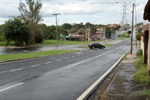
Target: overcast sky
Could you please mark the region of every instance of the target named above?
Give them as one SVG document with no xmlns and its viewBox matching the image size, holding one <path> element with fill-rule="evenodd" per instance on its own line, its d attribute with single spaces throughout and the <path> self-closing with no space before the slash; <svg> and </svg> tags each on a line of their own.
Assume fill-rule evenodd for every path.
<svg viewBox="0 0 150 100">
<path fill-rule="evenodd" d="M 42 4 L 43 4 L 41 11 L 41 15 L 44 20 L 40 23 L 43 23 L 47 25 L 54 25 L 55 23 L 55 17 L 51 14 L 56 13 L 60 13 L 60 15 L 58 17 L 58 24 L 69 23 L 78 23 L 82 22 L 84 23 L 89 22 L 93 24 L 111 24 L 115 23 L 118 24 L 121 22 L 122 18 L 122 8 L 123 8 L 121 4 L 117 4 L 115 3 L 117 0 L 42 0 Z M 2 24 L 13 16 L 18 16 L 20 13 L 18 9 L 19 4 L 20 0 L 4 0 L 0 0 L 0 24 Z M 143 16 L 144 8 L 148 0 L 134 0 L 136 3 L 136 8 L 137 22 L 146 22 L 143 20 Z M 132 15 L 130 10 L 132 10 L 132 4 L 133 0 L 119 0 L 117 1 L 121 3 L 126 3 L 127 7 L 128 7 L 127 14 L 127 20 L 130 25 L 131 23 L 131 15 Z M 23 2 L 25 2 L 25 0 L 21 0 Z"/>
</svg>

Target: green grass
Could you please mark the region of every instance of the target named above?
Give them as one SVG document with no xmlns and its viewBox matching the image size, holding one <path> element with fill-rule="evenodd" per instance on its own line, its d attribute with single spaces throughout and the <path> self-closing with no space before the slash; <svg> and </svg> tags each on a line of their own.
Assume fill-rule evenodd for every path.
<svg viewBox="0 0 150 100">
<path fill-rule="evenodd" d="M 71 41 L 63 40 L 65 41 L 61 40 L 58 40 L 58 45 L 68 45 L 81 44 L 88 44 L 88 42 L 86 41 Z M 40 44 L 35 44 L 38 45 L 56 45 L 57 43 L 57 41 L 55 40 L 45 40 Z M 0 46 L 6 46 L 6 42 L 0 42 Z M 14 44 L 14 42 L 11 42 L 10 45 L 13 46 Z"/>
<path fill-rule="evenodd" d="M 58 43 L 58 45 L 67 45 L 80 44 L 88 44 L 88 42 L 86 41 L 68 41 L 66 40 L 62 41 L 64 40 L 59 40 Z M 57 43 L 57 41 L 55 40 L 44 40 L 42 44 L 43 46 L 43 44 L 46 45 L 56 45 Z"/>
<path fill-rule="evenodd" d="M 0 42 L 0 46 L 6 46 L 7 44 L 7 42 Z M 10 42 L 9 46 L 14 46 L 16 44 L 14 42 Z"/>
<path fill-rule="evenodd" d="M 136 53 L 137 56 L 142 56 L 143 52 L 141 48 L 140 51 L 139 49 Z"/>
<path fill-rule="evenodd" d="M 0 42 L 0 46 L 6 46 L 6 42 Z"/>
<path fill-rule="evenodd" d="M 129 35 L 123 34 L 121 35 L 119 35 L 118 38 L 121 39 L 129 38 Z"/>
<path fill-rule="evenodd" d="M 128 37 L 130 37 L 128 33 L 129 32 L 125 32 L 117 37 L 120 39 L 130 38 Z"/>
<path fill-rule="evenodd" d="M 150 89 L 149 89 L 145 91 L 144 92 L 143 94 L 148 96 L 150 99 Z"/>
<path fill-rule="evenodd" d="M 107 47 L 109 46 L 112 46 L 114 44 L 102 44 Z"/>
<path fill-rule="evenodd" d="M 134 79 L 139 82 L 143 84 L 142 85 L 146 86 L 150 85 L 150 78 L 148 74 L 148 67 L 145 63 L 144 65 L 143 57 L 141 56 L 139 56 L 137 61 L 135 62 L 135 66 L 137 69 L 137 71 L 134 76 Z"/>
<path fill-rule="evenodd" d="M 43 56 L 47 56 L 59 54 L 63 54 L 68 53 L 77 52 L 77 50 L 50 50 L 50 51 L 36 52 L 27 53 L 13 54 L 0 55 L 0 62 L 13 60 L 17 60 L 29 58 L 34 58 Z"/>
<path fill-rule="evenodd" d="M 138 54 L 138 59 L 134 64 L 137 70 L 137 71 L 134 76 L 134 79 L 138 82 L 139 82 L 144 86 L 149 88 L 150 86 L 150 77 L 148 73 L 148 67 L 145 63 L 144 65 L 144 61 L 143 58 L 144 60 L 143 56 L 139 56 L 141 55 L 141 51 L 138 51 L 139 55 Z M 149 97 L 147 98 L 150 98 L 150 89 L 148 89 L 144 91 L 143 94 Z"/>
</svg>

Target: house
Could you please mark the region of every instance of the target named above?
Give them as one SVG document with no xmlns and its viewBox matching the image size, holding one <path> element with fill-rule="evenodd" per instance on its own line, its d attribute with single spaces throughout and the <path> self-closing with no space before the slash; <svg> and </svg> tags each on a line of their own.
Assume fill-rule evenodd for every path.
<svg viewBox="0 0 150 100">
<path fill-rule="evenodd" d="M 147 60 L 148 66 L 149 76 L 150 74 L 150 24 L 147 24 L 148 30 L 147 28 L 144 32 L 144 43 L 145 41 L 144 45 L 144 52 L 145 56 L 147 52 L 147 58 L 144 56 L 145 59 L 143 60 Z M 144 10 L 144 14 L 143 18 L 144 20 L 148 20 L 150 23 L 150 0 L 148 0 L 147 4 L 146 5 Z M 145 40 L 145 39 L 146 39 L 147 40 Z"/>
<path fill-rule="evenodd" d="M 98 26 L 95 34 L 92 36 L 91 37 L 93 41 L 98 40 L 104 40 L 105 38 L 105 27 L 103 26 Z"/>
<path fill-rule="evenodd" d="M 66 37 L 66 40 L 70 40 L 75 41 L 73 40 L 78 41 L 83 40 L 84 36 L 79 34 L 77 32 L 75 33 L 70 33 L 69 36 Z"/>
<path fill-rule="evenodd" d="M 107 26 L 111 29 L 111 37 L 110 35 L 111 39 L 114 39 L 118 37 L 116 36 L 120 35 L 115 33 L 117 33 L 116 29 L 114 32 L 113 28 L 116 28 L 120 25 L 116 24 L 111 24 Z"/>
</svg>

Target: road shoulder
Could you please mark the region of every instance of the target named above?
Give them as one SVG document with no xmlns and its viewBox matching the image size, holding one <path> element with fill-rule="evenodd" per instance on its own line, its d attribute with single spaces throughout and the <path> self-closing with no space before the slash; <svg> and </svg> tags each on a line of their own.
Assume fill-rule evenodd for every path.
<svg viewBox="0 0 150 100">
<path fill-rule="evenodd" d="M 101 100 L 147 100 L 147 97 L 146 96 L 142 94 L 144 92 L 145 88 L 146 87 L 144 87 L 139 83 L 134 80 L 134 75 L 136 71 L 136 69 L 134 65 L 134 63 L 136 60 L 136 58 L 135 53 L 132 55 L 129 54 L 125 57 L 127 58 L 123 60 L 122 63 L 121 67 L 116 74 L 112 81 L 106 89 L 101 97 Z"/>
</svg>

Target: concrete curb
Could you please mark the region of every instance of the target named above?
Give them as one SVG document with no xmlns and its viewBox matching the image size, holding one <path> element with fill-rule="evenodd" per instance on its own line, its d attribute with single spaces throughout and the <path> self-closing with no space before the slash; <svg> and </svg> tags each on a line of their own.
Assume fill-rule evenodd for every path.
<svg viewBox="0 0 150 100">
<path fill-rule="evenodd" d="M 109 75 L 116 66 L 118 66 L 118 64 L 122 61 L 123 57 L 127 56 L 126 55 L 129 51 L 128 49 L 127 51 L 115 64 L 106 72 L 96 81 L 85 91 L 82 95 L 77 98 L 77 100 L 87 100 L 94 92 L 103 82 Z"/>
</svg>

